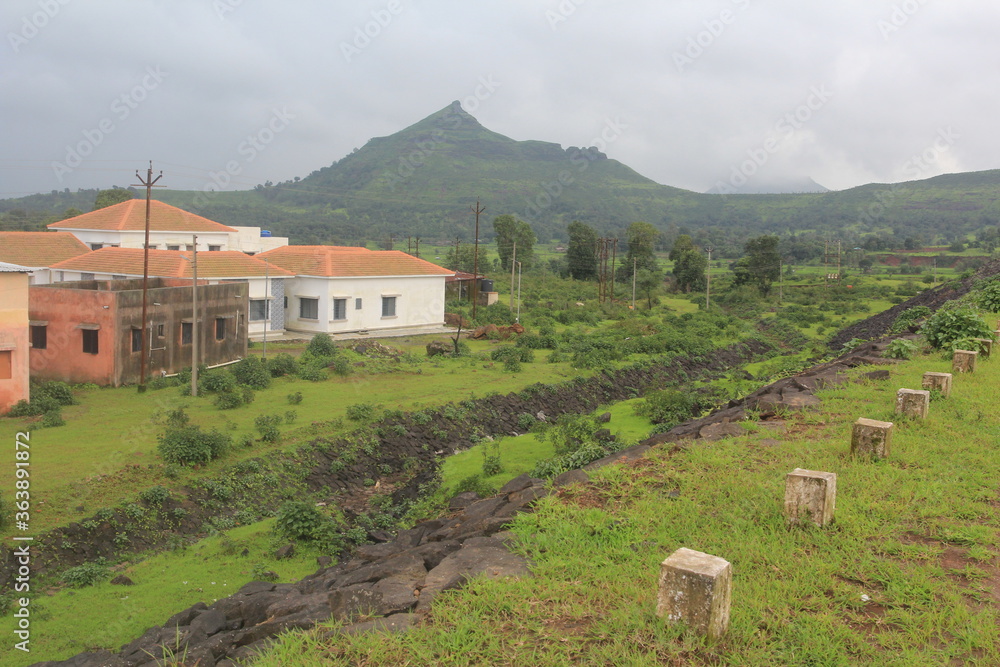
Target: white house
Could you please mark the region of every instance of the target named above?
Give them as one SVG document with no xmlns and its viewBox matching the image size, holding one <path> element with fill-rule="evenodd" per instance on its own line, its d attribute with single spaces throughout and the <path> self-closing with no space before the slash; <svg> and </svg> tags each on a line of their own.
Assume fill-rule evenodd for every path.
<svg viewBox="0 0 1000 667">
<path fill-rule="evenodd" d="M 405 328 L 437 327 L 443 325 L 445 308 L 445 279 L 454 272 L 400 251 L 372 251 L 365 248 L 332 246 L 283 246 L 257 256 L 296 275 L 286 283 L 285 300 L 285 329 L 297 331 L 339 333 Z"/>
<path fill-rule="evenodd" d="M 250 299 L 248 335 L 252 337 L 263 335 L 265 330 L 269 333 L 281 333 L 284 329 L 284 300 L 287 281 L 294 278 L 294 274 L 263 259 L 236 251 L 197 252 L 198 281 L 213 284 L 224 282 L 246 282 Z M 143 276 L 144 253 L 141 248 L 120 248 L 106 247 L 54 264 L 50 269 L 54 276 L 53 282 L 84 280 L 118 280 Z M 185 251 L 149 250 L 148 276 L 192 279 L 194 270 L 194 253 Z"/>
<path fill-rule="evenodd" d="M 217 251 L 236 250 L 252 254 L 288 244 L 288 237 L 275 237 L 257 227 L 230 227 L 156 200 L 150 200 L 150 228 L 149 243 L 151 249 L 172 250 L 190 249 L 193 233 L 198 235 L 198 251 Z M 143 248 L 145 234 L 146 200 L 134 199 L 47 225 L 50 230 L 70 232 L 91 249 L 96 250 L 106 247 Z"/>
</svg>

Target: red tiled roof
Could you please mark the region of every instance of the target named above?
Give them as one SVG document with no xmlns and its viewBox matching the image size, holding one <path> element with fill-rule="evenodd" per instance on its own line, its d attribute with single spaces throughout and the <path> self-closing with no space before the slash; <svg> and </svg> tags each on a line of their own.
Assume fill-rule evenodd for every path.
<svg viewBox="0 0 1000 667">
<path fill-rule="evenodd" d="M 76 229 L 126 231 L 143 231 L 145 227 L 145 200 L 133 199 L 124 202 L 50 224 L 49 229 Z M 236 232 L 232 228 L 156 200 L 150 200 L 150 229 L 156 231 L 181 232 Z"/>
<path fill-rule="evenodd" d="M 286 277 L 295 275 L 275 264 L 238 251 L 198 252 L 198 279 L 260 277 Z M 54 269 L 92 273 L 143 276 L 143 248 L 117 248 L 107 247 L 52 265 Z M 149 276 L 191 278 L 193 267 L 191 260 L 192 253 L 185 251 L 149 250 Z"/>
<path fill-rule="evenodd" d="M 415 276 L 450 276 L 455 272 L 400 251 L 373 251 L 359 247 L 327 246 L 284 246 L 264 252 L 258 255 L 298 275 L 333 277 Z"/>
<path fill-rule="evenodd" d="M 91 250 L 70 232 L 45 232 L 7 231 L 0 233 L 0 261 L 31 267 L 48 267 L 55 263 L 87 253 Z"/>
</svg>

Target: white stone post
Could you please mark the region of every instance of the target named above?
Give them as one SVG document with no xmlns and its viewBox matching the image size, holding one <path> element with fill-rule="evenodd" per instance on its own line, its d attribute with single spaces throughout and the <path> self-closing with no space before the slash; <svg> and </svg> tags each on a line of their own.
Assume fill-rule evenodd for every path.
<svg viewBox="0 0 1000 667">
<path fill-rule="evenodd" d="M 729 562 L 721 558 L 681 547 L 662 562 L 661 567 L 656 614 L 671 623 L 682 623 L 692 630 L 711 639 L 718 639 L 725 634 L 729 623 L 732 581 L 732 568 Z"/>
<path fill-rule="evenodd" d="M 853 426 L 851 445 L 851 454 L 872 458 L 878 460 L 889 456 L 893 423 L 863 418 L 859 418 Z"/>
<path fill-rule="evenodd" d="M 947 398 L 951 393 L 953 375 L 951 373 L 935 372 L 925 372 L 922 379 L 922 388 L 931 391 L 936 390 L 940 392 L 941 396 Z"/>
<path fill-rule="evenodd" d="M 898 389 L 896 397 L 896 401 L 895 412 L 905 417 L 909 417 L 921 419 L 925 419 L 928 415 L 930 399 L 930 391 L 924 390 Z"/>
<path fill-rule="evenodd" d="M 796 469 L 787 474 L 784 504 L 787 523 L 792 525 L 810 522 L 820 527 L 832 522 L 834 517 L 836 494 L 836 473 Z"/>
</svg>

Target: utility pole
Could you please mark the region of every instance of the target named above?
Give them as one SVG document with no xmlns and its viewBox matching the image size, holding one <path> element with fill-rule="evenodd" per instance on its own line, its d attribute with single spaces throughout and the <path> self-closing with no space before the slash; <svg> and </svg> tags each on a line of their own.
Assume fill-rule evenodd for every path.
<svg viewBox="0 0 1000 667">
<path fill-rule="evenodd" d="M 612 256 L 611 277 L 610 300 L 612 304 L 614 300 L 615 277 L 616 263 L 616 256 L 618 241 L 616 237 L 612 242 Z"/>
<path fill-rule="evenodd" d="M 415 251 L 414 255 L 419 258 L 420 256 L 419 246 L 420 242 L 420 237 L 418 236 L 416 237 L 415 238 Z"/>
<path fill-rule="evenodd" d="M 706 268 L 706 311 L 709 310 L 710 302 L 710 288 L 711 266 L 711 255 L 713 250 L 713 246 L 707 246 L 706 248 L 708 260 Z"/>
<path fill-rule="evenodd" d="M 780 305 L 783 301 L 783 272 L 782 259 L 779 254 L 779 298 L 778 302 Z"/>
<path fill-rule="evenodd" d="M 475 216 L 474 262 L 473 300 L 473 319 L 475 320 L 477 316 L 477 310 L 479 290 L 478 262 L 479 224 L 479 217 L 486 209 L 480 206 L 478 197 L 475 207 L 471 209 Z"/>
<path fill-rule="evenodd" d="M 262 359 L 266 362 L 267 342 L 267 332 L 270 322 L 270 308 L 269 285 L 269 264 L 265 258 L 261 258 L 265 264 L 265 313 L 263 335 L 263 346 Z"/>
<path fill-rule="evenodd" d="M 636 287 L 637 259 L 636 256 L 633 259 L 633 267 L 632 290 L 632 310 L 635 311 Z"/>
<path fill-rule="evenodd" d="M 193 316 L 192 323 L 192 364 L 191 387 L 191 396 L 197 397 L 198 377 L 199 351 L 199 336 L 198 317 L 197 294 L 198 289 L 197 266 L 197 235 L 193 235 L 193 278 L 192 301 Z"/>
<path fill-rule="evenodd" d="M 513 310 L 514 302 L 514 276 L 516 260 L 516 240 L 513 243 L 513 250 L 511 262 L 511 288 L 510 305 L 510 309 Z"/>
<path fill-rule="evenodd" d="M 154 180 L 152 176 L 152 161 L 150 160 L 145 181 L 136 170 L 136 176 L 142 186 L 146 186 L 146 198 L 143 271 L 141 322 L 142 340 L 146 338 L 148 307 L 148 267 L 149 245 L 151 201 L 151 189 L 162 176 L 162 171 Z M 145 392 L 146 388 L 145 384 L 147 357 L 148 356 L 144 345 L 141 352 L 140 367 L 140 375 L 138 387 L 139 394 Z"/>
</svg>

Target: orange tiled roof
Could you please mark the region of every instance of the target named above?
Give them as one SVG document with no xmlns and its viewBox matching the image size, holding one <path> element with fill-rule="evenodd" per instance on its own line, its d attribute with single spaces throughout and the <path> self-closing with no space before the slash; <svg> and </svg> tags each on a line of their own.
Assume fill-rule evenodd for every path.
<svg viewBox="0 0 1000 667">
<path fill-rule="evenodd" d="M 0 233 L 0 261 L 31 267 L 48 267 L 55 263 L 87 253 L 91 250 L 70 232 L 45 232 L 7 231 Z"/>
<path fill-rule="evenodd" d="M 238 251 L 198 252 L 198 279 L 265 277 L 288 277 L 294 274 L 276 265 Z M 133 276 L 143 276 L 143 248 L 117 248 L 107 247 L 52 265 L 53 269 L 92 273 Z M 149 250 L 149 275 L 163 277 L 192 278 L 193 265 L 191 261 L 192 253 L 187 251 Z"/>
<path fill-rule="evenodd" d="M 143 231 L 145 227 L 145 200 L 133 199 L 118 204 L 53 223 L 47 225 L 51 229 L 70 229 L 132 231 Z M 156 231 L 179 232 L 236 232 L 232 228 L 159 201 L 150 200 L 150 229 Z"/>
<path fill-rule="evenodd" d="M 401 251 L 373 251 L 359 247 L 327 246 L 284 246 L 259 254 L 273 263 L 299 275 L 331 277 L 417 276 L 451 276 L 454 272 Z"/>
</svg>

